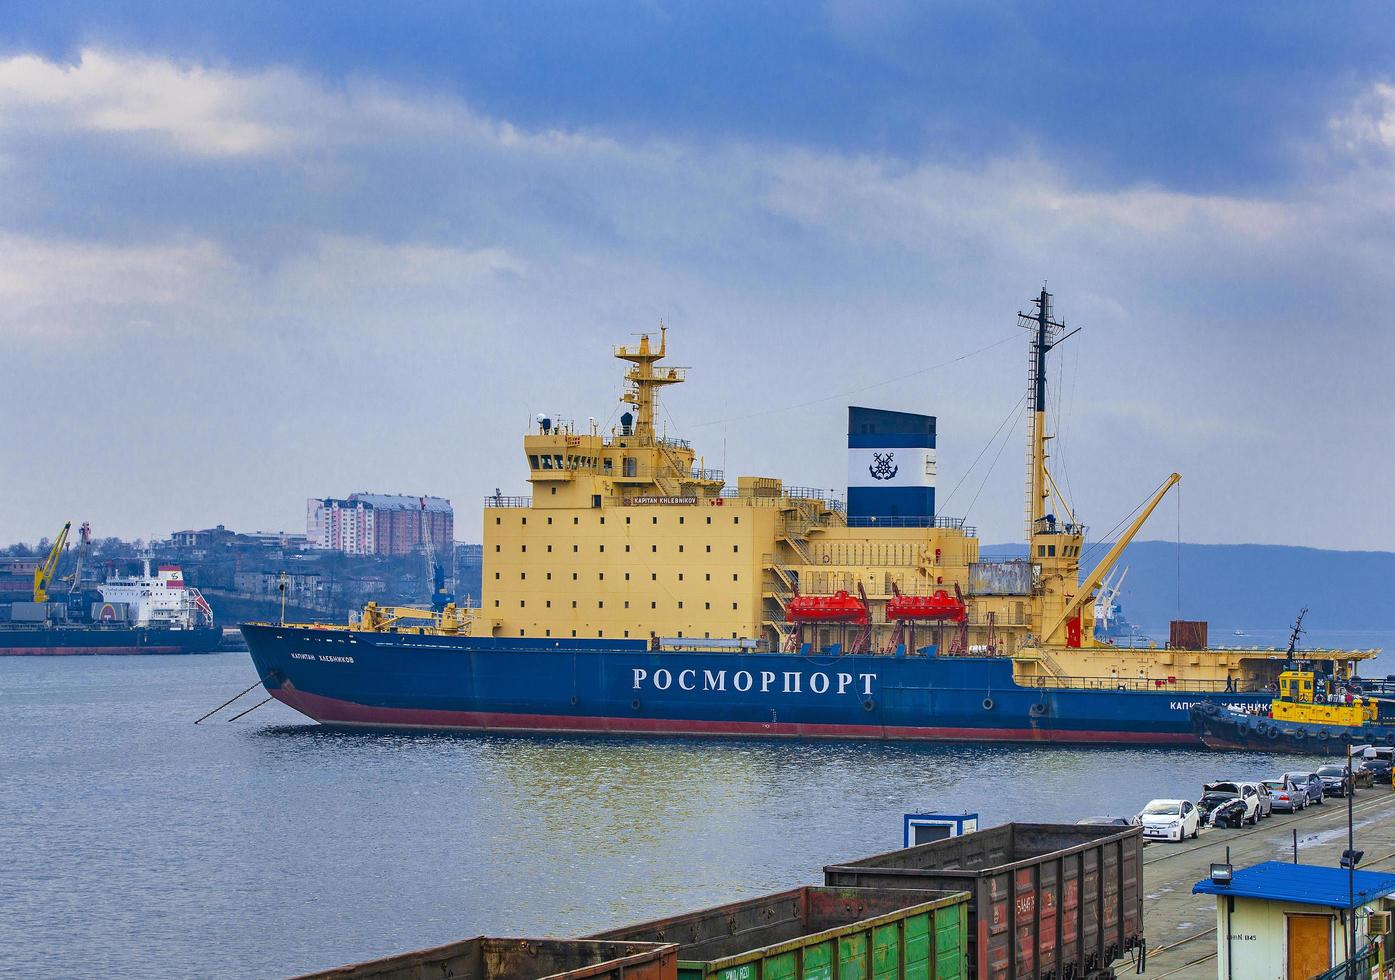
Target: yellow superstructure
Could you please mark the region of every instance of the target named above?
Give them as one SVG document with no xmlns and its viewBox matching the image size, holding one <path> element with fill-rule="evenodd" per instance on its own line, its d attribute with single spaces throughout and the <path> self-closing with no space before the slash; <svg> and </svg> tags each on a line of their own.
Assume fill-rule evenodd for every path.
<svg viewBox="0 0 1395 980">
<path fill-rule="evenodd" d="M 1028 503 L 1029 558 L 1022 562 L 981 562 L 975 530 L 944 516 L 923 526 L 850 526 L 842 502 L 829 492 L 788 486 L 772 476 L 742 476 L 731 484 L 683 442 L 657 427 L 659 390 L 686 381 L 686 368 L 666 365 L 666 331 L 612 351 L 627 364 L 621 423 L 609 429 L 539 416 L 523 439 L 531 497 L 488 497 L 483 515 L 484 578 L 481 607 L 466 624 L 453 608 L 445 630 L 505 636 L 651 639 L 680 643 L 786 648 L 793 642 L 788 606 L 796 595 L 829 595 L 841 590 L 867 599 L 871 651 L 893 653 L 898 627 L 886 619 L 886 604 L 895 594 L 924 595 L 940 591 L 962 596 L 968 613 L 963 624 L 922 625 L 902 641 L 911 651 L 935 643 L 942 655 L 974 653 L 1012 657 L 1018 681 L 1042 686 L 1161 687 L 1185 682 L 1189 689 L 1252 689 L 1275 684 L 1285 658 L 1277 651 L 1139 649 L 1115 647 L 1093 636 L 1093 596 L 1103 577 L 1178 477 L 1175 473 L 1156 492 L 1098 567 L 1081 579 L 1081 556 L 1086 533 L 1051 478 L 1045 392 L 1045 354 L 1064 338 L 1043 289 L 1034 314 L 1019 316 L 1033 334 L 1029 403 L 1031 426 Z M 1332 676 L 1343 676 L 1372 652 L 1314 651 L 1310 657 L 1331 662 Z M 849 640 L 849 627 L 813 627 L 805 636 L 817 649 Z"/>
</svg>

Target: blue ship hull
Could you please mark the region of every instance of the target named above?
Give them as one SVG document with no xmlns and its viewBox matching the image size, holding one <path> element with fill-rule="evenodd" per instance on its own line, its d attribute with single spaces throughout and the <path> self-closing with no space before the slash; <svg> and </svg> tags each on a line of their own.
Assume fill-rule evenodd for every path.
<svg viewBox="0 0 1395 980">
<path fill-rule="evenodd" d="M 1263 693 L 1199 693 L 1182 690 L 1040 689 L 1014 684 L 1011 661 L 1001 657 L 913 656 L 651 651 L 640 641 L 479 638 L 350 631 L 309 627 L 245 625 L 242 629 L 260 677 L 271 695 L 316 721 L 334 725 L 528 732 L 582 732 L 904 740 L 1012 741 L 1123 744 L 1202 744 L 1190 721 L 1190 707 L 1205 700 L 1244 709 L 1269 702 Z"/>
</svg>

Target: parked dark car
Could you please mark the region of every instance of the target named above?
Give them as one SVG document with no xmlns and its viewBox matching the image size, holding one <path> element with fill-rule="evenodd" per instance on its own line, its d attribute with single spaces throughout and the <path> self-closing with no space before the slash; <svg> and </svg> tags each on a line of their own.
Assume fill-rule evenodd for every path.
<svg viewBox="0 0 1395 980">
<path fill-rule="evenodd" d="M 1077 825 L 1083 826 L 1092 825 L 1127 827 L 1133 825 L 1133 821 L 1127 818 L 1119 817 L 1112 818 L 1108 817 L 1089 817 L 1077 821 Z"/>
<path fill-rule="evenodd" d="M 1245 801 L 1233 794 L 1223 793 L 1206 793 L 1197 804 L 1198 811 L 1202 818 L 1202 824 L 1220 828 L 1238 828 L 1244 826 L 1247 821 L 1247 806 Z"/>
<path fill-rule="evenodd" d="M 1322 784 L 1324 794 L 1328 796 L 1341 797 L 1345 798 L 1352 789 L 1345 765 L 1327 764 L 1318 767 L 1316 773 Z"/>
<path fill-rule="evenodd" d="M 1299 790 L 1306 792 L 1309 803 L 1323 804 L 1325 795 L 1322 780 L 1314 773 L 1306 773 L 1298 771 L 1284 773 L 1284 777 L 1294 784 Z"/>
</svg>

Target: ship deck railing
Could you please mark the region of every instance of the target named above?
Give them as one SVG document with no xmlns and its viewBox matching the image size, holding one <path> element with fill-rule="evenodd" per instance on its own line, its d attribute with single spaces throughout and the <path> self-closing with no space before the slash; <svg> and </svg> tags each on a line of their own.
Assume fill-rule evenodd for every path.
<svg viewBox="0 0 1395 980">
<path fill-rule="evenodd" d="M 940 516 L 860 515 L 847 517 L 848 526 L 854 528 L 875 528 L 879 527 L 898 528 L 934 528 L 960 530 L 967 536 L 977 537 L 976 527 L 967 525 L 964 518 Z"/>
<path fill-rule="evenodd" d="M 1171 693 L 1265 693 L 1265 686 L 1256 682 L 1239 681 L 1229 685 L 1223 680 L 1193 680 L 1184 678 L 1158 677 L 1134 678 L 1107 676 L 1066 676 L 1040 675 L 1035 677 L 1019 679 L 1019 683 L 1038 688 L 1051 689 L 1117 691 L 1145 691 Z"/>
<path fill-rule="evenodd" d="M 532 506 L 532 496 L 489 495 L 484 498 L 485 507 L 498 508 L 528 508 Z"/>
</svg>

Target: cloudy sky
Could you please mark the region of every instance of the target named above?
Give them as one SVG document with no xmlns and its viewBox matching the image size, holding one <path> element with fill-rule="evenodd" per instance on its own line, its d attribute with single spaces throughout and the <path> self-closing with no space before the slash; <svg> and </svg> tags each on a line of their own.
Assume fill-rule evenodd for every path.
<svg viewBox="0 0 1395 980">
<path fill-rule="evenodd" d="M 160 1 L 9 5 L 0 32 L 0 543 L 51 535 L 68 518 L 129 538 L 221 523 L 239 529 L 303 529 L 305 497 L 373 489 L 452 497 L 461 539 L 476 538 L 483 494 L 527 492 L 519 439 L 534 412 L 613 420 L 621 372 L 608 347 L 666 322 L 675 363 L 692 366 L 691 382 L 667 394 L 668 431 L 694 440 L 709 465 L 825 488 L 843 484 L 846 405 L 933 412 L 940 418 L 940 499 L 994 542 L 1021 536 L 1026 341 L 1014 318 L 1045 280 L 1075 335 L 1054 357 L 1058 468 L 1084 521 L 1106 532 L 1174 469 L 1182 473 L 1182 538 L 1395 550 L 1395 323 L 1395 9 L 1386 3 L 1338 5 L 876 3 L 201 3 L 194 15 Z M 1174 538 L 1180 509 L 1169 501 L 1145 536 Z"/>
</svg>

